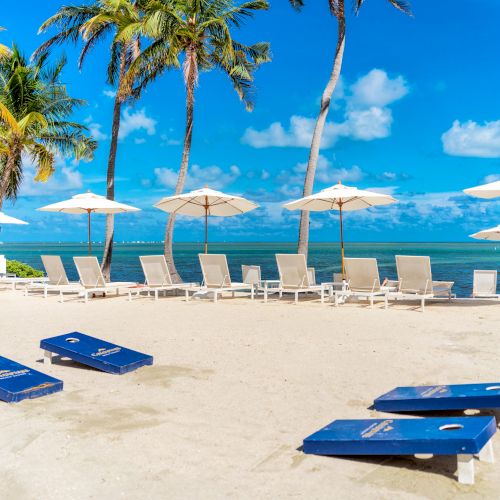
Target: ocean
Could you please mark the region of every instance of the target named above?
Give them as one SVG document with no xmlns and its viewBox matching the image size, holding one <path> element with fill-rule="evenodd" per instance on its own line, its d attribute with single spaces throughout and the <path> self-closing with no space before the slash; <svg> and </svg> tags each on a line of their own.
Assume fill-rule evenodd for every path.
<svg viewBox="0 0 500 500">
<path fill-rule="evenodd" d="M 382 278 L 396 278 L 395 255 L 427 255 L 431 257 L 433 276 L 435 280 L 455 281 L 454 293 L 462 297 L 471 296 L 473 269 L 498 269 L 500 261 L 500 243 L 491 243 L 472 242 L 468 243 L 346 243 L 346 256 L 357 257 L 372 257 L 377 258 Z M 277 279 L 277 271 L 275 253 L 295 253 L 296 243 L 248 243 L 212 243 L 209 250 L 212 253 L 223 253 L 227 255 L 233 281 L 241 281 L 241 264 L 261 265 L 263 279 Z M 0 247 L 0 254 L 5 254 L 8 259 L 15 259 L 29 264 L 38 269 L 42 269 L 40 255 L 47 254 L 60 255 L 71 280 L 77 280 L 77 274 L 71 257 L 77 255 L 87 255 L 87 246 L 83 243 L 2 243 Z M 144 279 L 138 257 L 142 255 L 161 254 L 163 249 L 162 243 L 116 243 L 113 255 L 112 278 L 117 281 L 137 281 L 141 283 Z M 315 268 L 317 281 L 331 281 L 333 272 L 340 272 L 340 255 L 338 243 L 312 243 L 310 247 L 308 265 Z M 201 281 L 201 273 L 197 256 L 202 250 L 202 245 L 197 243 L 178 243 L 173 246 L 177 268 L 185 282 Z M 93 248 L 94 254 L 100 259 L 102 254 L 103 246 L 96 243 Z"/>
</svg>

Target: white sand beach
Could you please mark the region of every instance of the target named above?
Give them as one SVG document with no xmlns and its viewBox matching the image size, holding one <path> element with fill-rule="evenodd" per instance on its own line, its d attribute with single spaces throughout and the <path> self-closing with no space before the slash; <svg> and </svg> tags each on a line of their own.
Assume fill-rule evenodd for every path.
<svg viewBox="0 0 500 500">
<path fill-rule="evenodd" d="M 1 403 L 0 422 L 1 469 L 0 494 L 1 499 L 200 498 L 434 498 L 496 498 L 500 484 L 497 465 L 477 462 L 475 486 L 460 485 L 455 478 L 456 458 L 445 456 L 422 461 L 414 458 L 345 459 L 304 455 L 299 449 L 303 438 L 335 419 L 385 416 L 369 409 L 374 398 L 396 385 L 481 382 L 498 382 L 498 304 L 431 303 L 422 315 L 413 305 L 398 304 L 387 310 L 352 304 L 337 308 L 309 300 L 296 306 L 286 302 L 254 302 L 241 298 L 222 300 L 217 304 L 171 297 L 156 302 L 144 298 L 130 303 L 123 297 L 92 300 L 88 305 L 73 300 L 60 305 L 56 298 L 22 297 L 21 292 L 1 291 L 0 295 L 2 346 L 0 354 L 64 380 L 64 392 L 15 404 Z M 63 360 L 50 365 L 40 363 L 39 339 L 76 330 L 154 355 L 154 365 L 122 376 L 112 376 Z M 500 455 L 499 438 L 494 437 L 494 450 Z"/>
</svg>

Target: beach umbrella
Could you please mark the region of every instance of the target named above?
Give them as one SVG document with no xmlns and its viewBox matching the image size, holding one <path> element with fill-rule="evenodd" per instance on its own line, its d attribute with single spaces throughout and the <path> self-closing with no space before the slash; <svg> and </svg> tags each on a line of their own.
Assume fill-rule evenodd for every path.
<svg viewBox="0 0 500 500">
<path fill-rule="evenodd" d="M 497 181 L 470 188 L 462 190 L 467 194 L 472 196 L 486 199 L 490 199 L 500 197 L 500 181 Z"/>
<path fill-rule="evenodd" d="M 208 216 L 216 216 L 221 217 L 232 216 L 242 214 L 252 210 L 259 206 L 243 197 L 227 194 L 204 187 L 204 188 L 181 194 L 163 198 L 153 206 L 166 212 L 190 216 L 205 218 L 205 237 L 204 252 L 208 254 Z"/>
<path fill-rule="evenodd" d="M 374 206 L 387 205 L 398 201 L 389 195 L 360 189 L 344 185 L 340 181 L 335 185 L 311 195 L 288 203 L 283 206 L 290 210 L 325 211 L 335 210 L 339 211 L 340 225 L 340 237 L 342 268 L 342 274 L 345 278 L 344 253 L 343 220 L 343 211 L 350 211 L 361 210 Z"/>
<path fill-rule="evenodd" d="M 492 228 L 480 231 L 469 236 L 472 238 L 477 239 L 496 241 L 500 241 L 500 226 L 497 226 Z"/>
<path fill-rule="evenodd" d="M 88 253 L 92 254 L 91 231 L 91 213 L 113 214 L 138 211 L 141 209 L 107 199 L 106 197 L 89 192 L 76 195 L 69 199 L 36 209 L 40 211 L 56 212 L 60 212 L 72 214 L 81 214 L 86 213 L 88 217 Z"/>
<path fill-rule="evenodd" d="M 5 213 L 0 211 L 0 226 L 4 224 L 10 224 L 27 225 L 28 223 L 19 219 L 6 215 Z"/>
</svg>

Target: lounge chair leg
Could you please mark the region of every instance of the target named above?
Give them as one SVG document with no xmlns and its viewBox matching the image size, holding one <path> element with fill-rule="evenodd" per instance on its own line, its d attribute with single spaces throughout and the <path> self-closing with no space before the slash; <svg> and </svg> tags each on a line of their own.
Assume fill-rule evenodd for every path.
<svg viewBox="0 0 500 500">
<path fill-rule="evenodd" d="M 421 302 L 421 311 L 424 312 L 425 310 L 425 299 L 422 299 Z"/>
<path fill-rule="evenodd" d="M 185 301 L 189 301 L 189 292 L 186 288 L 185 293 Z"/>
<path fill-rule="evenodd" d="M 457 463 L 458 479 L 459 483 L 464 484 L 468 484 L 470 485 L 474 484 L 474 459 L 473 455 L 465 454 L 458 454 L 457 457 Z"/>
<path fill-rule="evenodd" d="M 386 309 L 388 309 L 388 297 L 386 294 L 384 298 L 384 304 L 385 302 L 384 307 Z"/>
<path fill-rule="evenodd" d="M 268 288 L 264 289 L 264 303 L 267 303 L 268 298 L 268 294 L 267 289 Z"/>
<path fill-rule="evenodd" d="M 295 299 L 294 303 L 297 304 L 298 304 L 298 292 L 295 292 Z"/>
<path fill-rule="evenodd" d="M 490 439 L 483 447 L 477 455 L 476 455 L 479 460 L 488 463 L 495 463 L 494 456 L 493 448 L 492 444 L 492 440 Z"/>
<path fill-rule="evenodd" d="M 87 303 L 88 303 L 88 293 L 89 292 L 85 291 L 84 296 L 84 302 Z"/>
<path fill-rule="evenodd" d="M 154 297 L 155 301 L 158 301 L 158 291 L 156 288 L 154 291 Z"/>
<path fill-rule="evenodd" d="M 251 300 L 254 300 L 254 288 L 252 285 L 251 292 Z"/>
<path fill-rule="evenodd" d="M 335 307 L 338 307 L 338 295 L 335 291 L 334 298 L 334 303 Z"/>
<path fill-rule="evenodd" d="M 217 303 L 218 299 L 218 294 L 215 290 L 214 292 L 214 303 Z"/>
<path fill-rule="evenodd" d="M 324 288 L 321 288 L 321 293 L 320 297 L 321 301 L 321 304 L 324 304 Z"/>
<path fill-rule="evenodd" d="M 53 360 L 52 355 L 53 357 L 53 353 L 49 351 L 45 350 L 44 351 L 44 355 L 43 360 L 44 364 L 46 360 L 49 364 L 52 364 Z"/>
<path fill-rule="evenodd" d="M 374 301 L 373 296 L 370 296 L 370 308 L 373 309 L 374 305 Z"/>
</svg>

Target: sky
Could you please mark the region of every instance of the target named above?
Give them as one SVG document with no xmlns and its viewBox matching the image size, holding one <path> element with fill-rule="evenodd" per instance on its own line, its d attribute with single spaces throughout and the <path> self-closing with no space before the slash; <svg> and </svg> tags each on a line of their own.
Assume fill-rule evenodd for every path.
<svg viewBox="0 0 500 500">
<path fill-rule="evenodd" d="M 500 77 L 498 23 L 500 19 L 500 2 L 493 0 L 467 0 L 413 1 L 414 18 L 406 17 L 384 0 L 367 0 L 358 16 L 348 15 L 344 63 L 325 129 L 314 188 L 315 192 L 338 182 L 389 193 L 399 201 L 395 205 L 348 213 L 344 219 L 346 240 L 355 241 L 468 241 L 468 234 L 500 224 L 500 202 L 474 199 L 461 192 L 465 188 L 500 179 Z M 284 0 L 271 0 L 271 10 L 258 14 L 232 36 L 246 43 L 270 41 L 273 61 L 260 67 L 255 76 L 255 110 L 249 114 L 240 102 L 227 77 L 215 71 L 201 74 L 196 92 L 193 144 L 186 190 L 207 186 L 247 197 L 260 207 L 247 215 L 209 220 L 212 241 L 297 241 L 299 213 L 282 209 L 283 203 L 300 197 L 312 132 L 319 107 L 319 101 L 331 69 L 336 41 L 336 21 L 329 13 L 326 0 L 309 0 L 299 14 Z M 152 84 L 140 101 L 124 108 L 116 168 L 116 200 L 142 208 L 141 212 L 116 216 L 116 241 L 162 241 L 167 215 L 151 206 L 163 197 L 173 194 L 181 156 L 185 117 L 185 95 L 181 72 L 172 70 Z M 64 52 L 69 60 L 63 76 L 70 94 L 88 102 L 74 117 L 85 123 L 99 144 L 94 161 L 77 163 L 70 158 L 59 158 L 56 173 L 47 183 L 35 183 L 33 167 L 25 164 L 25 179 L 16 204 L 5 203 L 4 212 L 28 221 L 31 225 L 2 227 L 2 241 L 85 241 L 86 217 L 36 212 L 36 208 L 88 190 L 104 195 L 114 89 L 106 84 L 109 41 L 95 47 L 81 72 L 77 68 L 78 49 L 68 45 L 53 55 Z M 9 45 L 14 42 L 29 56 L 48 36 L 37 34 L 39 26 L 65 2 L 25 0 L 22 10 L 13 5 L 2 10 L 0 42 Z M 338 213 L 312 213 L 310 241 L 338 241 Z M 202 241 L 203 220 L 183 217 L 177 220 L 174 241 Z M 94 239 L 104 239 L 104 216 L 94 216 Z"/>
</svg>

